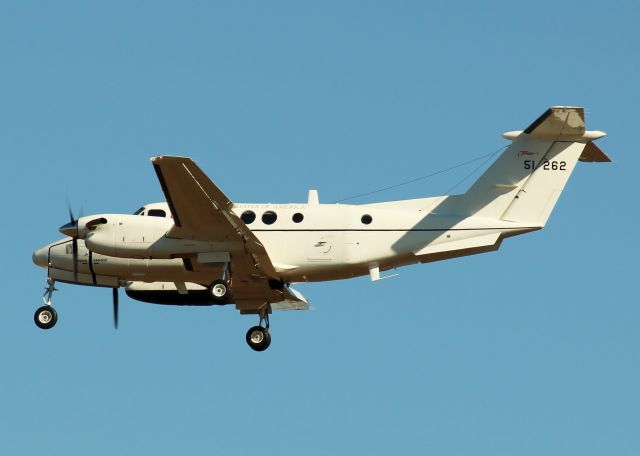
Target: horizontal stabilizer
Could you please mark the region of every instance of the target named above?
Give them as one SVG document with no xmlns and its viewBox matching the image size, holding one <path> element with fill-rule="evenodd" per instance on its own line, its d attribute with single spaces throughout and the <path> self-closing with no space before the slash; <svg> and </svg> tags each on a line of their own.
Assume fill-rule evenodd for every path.
<svg viewBox="0 0 640 456">
<path fill-rule="evenodd" d="M 611 159 L 593 142 L 589 142 L 583 150 L 579 160 L 583 162 L 611 162 Z"/>
<path fill-rule="evenodd" d="M 528 127 L 523 132 L 528 135 L 541 138 L 550 138 L 557 139 L 582 137 L 585 132 L 584 107 L 567 107 L 557 106 L 550 108 L 546 111 Z"/>
</svg>

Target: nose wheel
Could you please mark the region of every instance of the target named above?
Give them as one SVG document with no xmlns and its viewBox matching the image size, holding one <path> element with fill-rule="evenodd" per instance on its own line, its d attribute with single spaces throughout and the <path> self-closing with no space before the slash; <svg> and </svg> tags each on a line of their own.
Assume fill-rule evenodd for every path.
<svg viewBox="0 0 640 456">
<path fill-rule="evenodd" d="M 270 346 L 271 338 L 269 331 L 269 323 L 268 310 L 266 310 L 261 312 L 260 317 L 260 324 L 249 329 L 246 335 L 246 343 L 254 350 L 260 352 L 265 350 Z"/>
<path fill-rule="evenodd" d="M 37 326 L 42 329 L 49 329 L 55 326 L 58 318 L 57 313 L 51 304 L 53 292 L 58 290 L 55 287 L 55 280 L 48 277 L 47 280 L 47 285 L 43 298 L 44 305 L 37 309 L 34 315 L 34 321 Z"/>
<path fill-rule="evenodd" d="M 37 309 L 34 315 L 34 319 L 35 323 L 39 328 L 44 329 L 49 329 L 56 325 L 57 319 L 57 313 L 54 308 L 50 305 L 46 305 Z"/>
</svg>

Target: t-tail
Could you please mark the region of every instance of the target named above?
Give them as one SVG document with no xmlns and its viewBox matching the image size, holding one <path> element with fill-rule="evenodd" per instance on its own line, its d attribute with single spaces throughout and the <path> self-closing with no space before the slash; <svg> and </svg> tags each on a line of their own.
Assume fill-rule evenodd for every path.
<svg viewBox="0 0 640 456">
<path fill-rule="evenodd" d="M 592 142 L 606 135 L 602 131 L 585 131 L 584 108 L 578 107 L 551 107 L 523 131 L 515 131 L 504 133 L 503 138 L 513 141 L 496 161 L 472 186 L 465 194 L 457 197 L 457 212 L 467 215 L 501 220 L 523 224 L 530 227 L 544 227 L 577 162 L 607 162 L 612 161 Z"/>
</svg>

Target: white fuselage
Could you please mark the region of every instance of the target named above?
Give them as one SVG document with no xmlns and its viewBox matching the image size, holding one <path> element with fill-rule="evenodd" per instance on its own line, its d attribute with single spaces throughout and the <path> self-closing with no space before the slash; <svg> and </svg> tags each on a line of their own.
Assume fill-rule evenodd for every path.
<svg viewBox="0 0 640 456">
<path fill-rule="evenodd" d="M 341 279 L 369 274 L 373 267 L 383 270 L 414 263 L 431 261 L 490 250 L 499 243 L 499 238 L 530 231 L 535 228 L 498 220 L 465 216 L 439 215 L 437 210 L 446 204 L 450 207 L 453 197 L 429 198 L 363 205 L 319 204 L 235 204 L 233 210 L 240 217 L 249 212 L 255 215 L 254 221 L 245 222 L 264 246 L 282 282 L 318 281 Z M 59 280 L 108 286 L 131 281 L 154 282 L 187 282 L 205 284 L 211 282 L 212 269 L 188 270 L 178 253 L 186 255 L 238 249 L 238 245 L 166 238 L 165 234 L 174 225 L 166 202 L 148 205 L 140 215 L 106 214 L 83 217 L 83 222 L 104 216 L 112 230 L 99 229 L 101 238 L 93 238 L 90 232 L 85 241 L 79 240 L 78 268 L 74 280 L 70 241 L 66 239 L 41 249 L 39 255 L 48 257 L 50 275 Z M 150 208 L 164 211 L 165 217 L 146 215 Z M 276 213 L 276 220 L 271 223 L 265 213 Z"/>
<path fill-rule="evenodd" d="M 383 271 L 406 265 L 435 261 L 498 250 L 503 239 L 543 228 L 578 161 L 605 162 L 611 161 L 593 142 L 605 133 L 585 130 L 584 108 L 556 106 L 548 109 L 524 130 L 504 134 L 510 143 L 464 194 L 359 205 L 319 204 L 317 190 L 310 190 L 305 204 L 234 204 L 190 157 L 158 156 L 150 158 L 167 203 L 148 204 L 133 214 L 101 214 L 75 219 L 69 209 L 70 220 L 58 230 L 69 237 L 35 251 L 33 261 L 47 270 L 47 285 L 43 299 L 45 305 L 36 310 L 34 321 L 40 328 L 50 329 L 58 318 L 50 303 L 56 281 L 112 288 L 115 327 L 118 321 L 118 287 L 123 287 L 130 298 L 154 304 L 181 305 L 217 305 L 234 304 L 239 313 L 259 315 L 259 325 L 248 329 L 246 340 L 253 350 L 262 351 L 270 345 L 269 314 L 274 310 L 309 310 L 309 301 L 289 285 L 295 282 L 326 281 L 369 275 L 372 281 L 391 276 Z"/>
<path fill-rule="evenodd" d="M 292 281 L 310 281 L 339 279 L 368 274 L 370 265 L 378 264 L 382 270 L 418 262 L 427 259 L 415 254 L 425 247 L 465 240 L 490 234 L 521 230 L 523 226 L 501 221 L 476 219 L 472 217 L 443 216 L 431 212 L 444 198 L 427 198 L 415 200 L 365 205 L 294 205 L 263 205 L 237 204 L 235 211 L 240 214 L 246 210 L 253 210 L 257 216 L 255 221 L 249 226 L 264 245 L 276 269 L 285 278 Z M 262 222 L 261 216 L 266 210 L 278 213 L 278 220 L 270 226 Z M 304 214 L 304 220 L 298 224 L 291 219 L 295 213 Z"/>
</svg>

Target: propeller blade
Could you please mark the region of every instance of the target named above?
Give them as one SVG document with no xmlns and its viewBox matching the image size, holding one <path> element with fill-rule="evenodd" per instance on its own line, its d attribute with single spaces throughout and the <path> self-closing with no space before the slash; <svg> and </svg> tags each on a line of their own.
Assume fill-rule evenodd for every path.
<svg viewBox="0 0 640 456">
<path fill-rule="evenodd" d="M 67 205 L 70 221 L 72 223 L 76 222 L 71 205 L 68 195 L 67 195 L 66 199 Z"/>
<path fill-rule="evenodd" d="M 118 315 L 119 309 L 118 292 L 118 288 L 114 288 L 112 289 L 113 297 L 113 304 L 114 326 L 116 330 L 118 327 Z"/>
<path fill-rule="evenodd" d="M 74 216 L 72 208 L 67 194 L 67 205 L 70 221 L 58 229 L 63 234 L 70 236 L 72 239 L 72 264 L 73 276 L 74 282 L 77 282 L 78 244 L 77 246 L 78 232 L 78 220 Z"/>
</svg>

